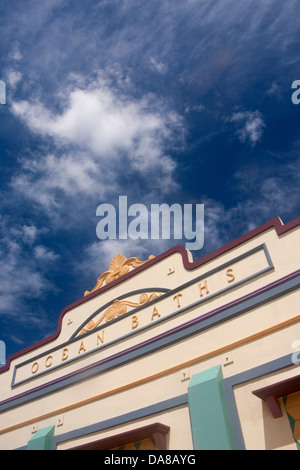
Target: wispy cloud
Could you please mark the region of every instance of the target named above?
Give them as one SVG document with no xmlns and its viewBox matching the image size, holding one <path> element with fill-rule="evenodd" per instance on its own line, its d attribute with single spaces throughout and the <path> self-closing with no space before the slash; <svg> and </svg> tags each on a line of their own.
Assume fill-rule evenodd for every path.
<svg viewBox="0 0 300 470">
<path fill-rule="evenodd" d="M 229 122 L 234 124 L 236 128 L 236 132 L 241 142 L 248 142 L 252 146 L 254 146 L 261 140 L 265 126 L 262 114 L 257 110 L 253 112 L 251 111 L 242 111 L 234 112 L 229 119 Z"/>
<path fill-rule="evenodd" d="M 264 162 L 264 172 L 262 172 L 260 162 L 244 167 L 234 175 L 231 182 L 232 188 L 239 196 L 234 203 L 226 207 L 220 200 L 203 199 L 206 208 L 205 221 L 205 231 L 206 237 L 205 249 L 210 251 L 219 247 L 276 216 L 282 217 L 285 213 L 284 223 L 288 222 L 293 219 L 294 214 L 300 214 L 300 160 L 298 156 L 292 163 L 288 163 L 284 168 L 274 169 L 272 165 Z"/>
<path fill-rule="evenodd" d="M 54 289 L 54 285 L 47 278 L 45 272 L 49 265 L 49 261 L 53 261 L 54 252 L 51 260 L 48 250 L 44 247 L 44 256 L 41 256 L 43 248 L 38 246 L 33 249 L 34 256 L 31 256 L 30 250 L 25 256 L 21 236 L 16 237 L 16 231 L 8 230 L 5 235 L 2 224 L 0 250 L 0 280 L 1 284 L 0 301 L 0 315 L 12 317 L 20 323 L 25 322 L 28 311 L 26 305 L 26 299 L 37 299 L 42 298 L 47 291 Z M 39 259 L 37 264 L 36 260 L 37 256 Z"/>
<path fill-rule="evenodd" d="M 151 67 L 152 69 L 160 74 L 166 74 L 168 70 L 167 66 L 161 61 L 157 61 L 155 58 L 151 57 L 150 56 L 150 61 Z"/>
<path fill-rule="evenodd" d="M 9 86 L 13 89 L 17 86 L 18 83 L 22 80 L 22 76 L 21 72 L 13 70 L 12 70 L 7 73 L 7 82 Z"/>
<path fill-rule="evenodd" d="M 282 93 L 283 91 L 281 85 L 280 85 L 275 81 L 274 80 L 268 89 L 267 88 L 266 94 L 270 97 L 282 98 Z"/>
</svg>

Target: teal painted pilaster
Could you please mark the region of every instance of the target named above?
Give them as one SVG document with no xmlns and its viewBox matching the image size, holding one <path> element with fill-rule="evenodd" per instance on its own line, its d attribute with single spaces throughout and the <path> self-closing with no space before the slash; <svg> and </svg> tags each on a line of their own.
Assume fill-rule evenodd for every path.
<svg viewBox="0 0 300 470">
<path fill-rule="evenodd" d="M 223 383 L 223 376 L 221 366 L 217 366 L 200 373 L 193 375 L 188 387 L 188 396 L 191 426 L 192 430 L 194 450 L 234 450 L 234 443 L 229 418 Z"/>
<path fill-rule="evenodd" d="M 52 443 L 52 439 L 54 435 L 54 431 L 55 427 L 54 425 L 39 430 L 34 434 L 28 442 L 27 446 L 27 450 L 51 450 Z"/>
</svg>

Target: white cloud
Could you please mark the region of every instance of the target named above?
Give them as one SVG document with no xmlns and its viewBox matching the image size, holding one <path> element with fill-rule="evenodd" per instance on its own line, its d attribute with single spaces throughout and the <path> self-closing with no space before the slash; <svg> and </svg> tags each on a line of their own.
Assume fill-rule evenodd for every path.
<svg viewBox="0 0 300 470">
<path fill-rule="evenodd" d="M 85 154 L 65 154 L 58 156 L 51 154 L 38 156 L 34 159 L 22 159 L 23 172 L 12 179 L 13 187 L 25 193 L 29 198 L 38 200 L 40 198 L 43 205 L 47 206 L 52 204 L 57 205 L 58 203 L 55 199 L 55 195 L 54 190 L 60 189 L 67 194 L 91 193 L 97 189 L 99 192 L 99 184 L 97 184 L 96 178 L 99 173 L 99 169 L 91 157 Z M 33 181 L 38 174 L 38 180 Z"/>
<path fill-rule="evenodd" d="M 196 112 L 200 113 L 205 110 L 205 106 L 201 104 L 197 105 L 189 106 L 187 106 L 185 110 L 186 113 L 192 112 Z"/>
<path fill-rule="evenodd" d="M 20 322 L 25 321 L 25 299 L 40 298 L 52 285 L 36 267 L 34 263 L 28 261 L 22 258 L 22 248 L 14 242 L 12 243 L 8 242 L 4 243 L 2 241 L 0 267 L 0 280 L 1 284 L 0 303 L 0 315 L 4 314 L 13 317 L 17 317 Z"/>
<path fill-rule="evenodd" d="M 281 98 L 281 87 L 276 81 L 272 82 L 271 86 L 267 89 L 266 94 L 271 97 L 276 96 L 274 97 Z"/>
<path fill-rule="evenodd" d="M 66 106 L 61 114 L 55 114 L 38 102 L 33 103 L 28 101 L 14 102 L 12 108 L 15 114 L 21 118 L 31 130 L 46 136 L 51 136 L 60 143 L 72 144 L 81 149 L 88 150 L 95 156 L 108 163 L 111 158 L 119 160 L 122 153 L 126 152 L 129 161 L 133 162 L 138 170 L 137 160 L 142 168 L 149 168 L 153 165 L 169 169 L 169 161 L 164 154 L 164 143 L 171 138 L 175 130 L 182 126 L 180 119 L 176 114 L 165 110 L 162 106 L 157 112 L 151 104 L 156 100 L 153 96 L 146 97 L 138 101 L 121 95 L 101 81 L 86 89 L 75 89 L 69 93 Z M 162 162 L 161 157 L 166 157 Z"/>
<path fill-rule="evenodd" d="M 38 245 L 34 247 L 33 254 L 36 259 L 45 263 L 56 261 L 61 257 L 52 250 L 42 245 Z"/>
<path fill-rule="evenodd" d="M 40 151 L 28 158 L 22 157 L 20 161 L 20 171 L 12 178 L 12 187 L 42 205 L 48 210 L 60 207 L 63 203 L 62 195 L 76 197 L 97 195 L 98 199 L 118 191 L 118 181 L 129 175 L 136 173 L 142 180 L 150 182 L 146 175 L 151 170 L 152 180 L 152 189 L 163 194 L 176 187 L 175 174 L 176 163 L 166 151 L 181 143 L 184 130 L 181 118 L 151 94 L 138 99 L 134 99 L 109 85 L 106 81 L 100 79 L 84 89 L 76 87 L 65 92 L 61 112 L 55 113 L 38 101 L 16 101 L 12 103 L 13 112 L 33 131 L 50 143 L 49 137 L 55 145 L 55 151 L 42 155 Z M 164 186 L 160 185 L 154 175 L 164 178 Z M 55 99 L 61 99 L 62 93 Z"/>
<path fill-rule="evenodd" d="M 22 73 L 18 71 L 14 70 L 10 70 L 7 74 L 7 81 L 11 88 L 14 89 L 18 83 L 22 80 Z"/>
<path fill-rule="evenodd" d="M 150 61 L 151 67 L 152 69 L 160 74 L 164 75 L 165 74 L 168 72 L 168 68 L 163 62 L 159 61 L 152 57 L 150 57 Z"/>
<path fill-rule="evenodd" d="M 18 239 L 20 243 L 25 244 L 27 244 L 31 246 L 38 238 L 40 234 L 45 233 L 46 229 L 41 229 L 37 227 L 33 224 L 29 224 L 31 225 L 27 225 L 15 226 L 11 227 L 9 232 L 12 239 L 16 240 Z"/>
<path fill-rule="evenodd" d="M 253 112 L 249 111 L 241 111 L 235 112 L 230 116 L 229 122 L 234 123 L 238 128 L 236 132 L 241 142 L 249 142 L 253 147 L 261 140 L 265 126 L 262 114 L 257 110 Z"/>
<path fill-rule="evenodd" d="M 39 234 L 39 229 L 37 229 L 37 227 L 33 225 L 27 225 L 23 226 L 23 228 L 25 241 L 29 242 L 30 244 L 36 239 L 38 232 Z"/>
<path fill-rule="evenodd" d="M 34 225 L 29 225 L 11 226 L 10 221 L 8 217 L 2 217 L 1 222 L 0 259 L 0 314 L 16 320 L 20 323 L 25 323 L 27 318 L 33 314 L 27 307 L 27 301 L 37 300 L 41 300 L 44 294 L 55 289 L 54 285 L 47 278 L 46 273 L 50 263 L 59 259 L 59 256 L 52 250 L 41 244 L 35 244 L 41 234 L 45 231 L 43 229 L 39 229 Z M 33 316 L 32 323 L 40 321 Z"/>
<path fill-rule="evenodd" d="M 22 54 L 20 50 L 20 46 L 18 42 L 15 42 L 12 48 L 12 50 L 10 54 L 10 58 L 14 61 L 18 62 L 19 61 L 22 59 Z"/>
</svg>

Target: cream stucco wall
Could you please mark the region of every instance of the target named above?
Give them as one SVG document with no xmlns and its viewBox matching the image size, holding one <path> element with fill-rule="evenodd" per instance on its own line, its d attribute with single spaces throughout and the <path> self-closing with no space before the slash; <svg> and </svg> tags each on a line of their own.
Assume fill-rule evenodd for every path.
<svg viewBox="0 0 300 470">
<path fill-rule="evenodd" d="M 68 310 L 62 320 L 61 331 L 57 338 L 12 360 L 8 370 L 0 374 L 0 401 L 19 396 L 50 383 L 58 383 L 61 378 L 141 344 L 145 345 L 171 330 L 224 307 L 299 269 L 300 241 L 300 228 L 297 227 L 280 236 L 271 228 L 207 262 L 191 270 L 184 268 L 181 254 L 176 252 L 97 295 Z M 142 409 L 187 393 L 190 376 L 220 364 L 225 379 L 284 356 L 293 352 L 293 341 L 300 340 L 299 319 L 299 289 L 293 289 L 280 296 L 219 322 L 196 333 L 129 361 L 35 399 L 1 412 L 0 449 L 11 449 L 25 446 L 35 430 L 55 424 L 55 436 L 66 435 L 75 429 L 85 428 L 93 424 Z M 251 392 L 255 389 L 294 376 L 300 370 L 295 366 L 240 385 L 233 389 L 246 448 L 253 449 L 290 449 L 295 447 L 287 416 L 274 420 L 267 406 Z M 71 336 L 97 309 L 128 293 L 142 289 L 155 292 L 155 288 L 175 289 L 174 295 L 163 296 L 138 311 L 139 327 L 133 329 L 132 315 L 125 316 L 105 330 L 105 343 L 92 346 L 94 331 L 83 337 L 87 351 L 82 354 L 78 352 L 79 342 L 69 343 Z M 170 449 L 193 449 L 188 404 L 162 412 L 97 432 L 60 443 L 57 449 L 66 449 L 159 421 L 171 427 L 167 443 Z M 60 346 L 67 344 L 71 361 L 62 362 Z M 43 364 L 53 348 L 58 348 L 52 354 L 55 367 L 46 368 Z M 271 268 L 263 250 L 251 251 L 264 244 L 273 264 Z M 33 361 L 39 361 L 41 374 L 32 374 Z M 205 279 L 209 288 L 209 294 L 205 289 L 199 290 L 199 281 L 204 286 Z M 130 301 L 138 302 L 138 294 L 130 295 Z M 230 267 L 235 276 L 234 281 L 226 272 Z M 153 316 L 154 305 L 160 314 Z M 185 285 L 203 275 L 201 280 Z M 17 385 L 11 388 L 13 379 Z M 182 297 L 174 298 L 180 292 Z"/>
</svg>

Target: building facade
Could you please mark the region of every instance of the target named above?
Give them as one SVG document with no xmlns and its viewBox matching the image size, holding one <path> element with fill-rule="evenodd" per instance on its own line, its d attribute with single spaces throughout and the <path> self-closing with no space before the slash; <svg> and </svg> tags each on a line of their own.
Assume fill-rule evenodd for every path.
<svg viewBox="0 0 300 470">
<path fill-rule="evenodd" d="M 60 313 L 56 334 L 8 358 L 7 364 L 0 369 L 0 449 L 107 450 L 194 450 L 211 449 L 246 450 L 259 449 L 298 450 L 300 440 L 300 268 L 300 218 L 284 225 L 278 217 L 193 263 L 190 253 L 180 246 L 145 261 L 116 254 L 105 274 L 100 275 L 95 287 Z"/>
</svg>

